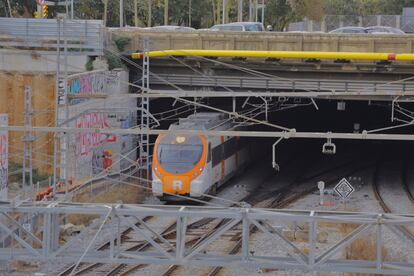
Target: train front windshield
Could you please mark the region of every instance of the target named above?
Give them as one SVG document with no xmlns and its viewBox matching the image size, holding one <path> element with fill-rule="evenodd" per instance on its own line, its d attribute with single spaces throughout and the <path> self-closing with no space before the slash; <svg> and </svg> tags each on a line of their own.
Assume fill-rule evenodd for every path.
<svg viewBox="0 0 414 276">
<path fill-rule="evenodd" d="M 187 172 L 193 169 L 196 164 L 200 161 L 203 149 L 201 142 L 198 137 L 195 139 L 191 139 L 191 144 L 186 143 L 176 144 L 168 143 L 163 143 L 165 139 L 158 145 L 157 156 L 159 163 L 162 168 L 168 172 L 178 174 Z"/>
</svg>

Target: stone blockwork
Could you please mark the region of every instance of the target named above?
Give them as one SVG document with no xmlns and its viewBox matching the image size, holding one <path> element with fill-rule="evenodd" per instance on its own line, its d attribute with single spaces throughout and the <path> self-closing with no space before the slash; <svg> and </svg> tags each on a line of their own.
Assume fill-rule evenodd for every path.
<svg viewBox="0 0 414 276">
<path fill-rule="evenodd" d="M 193 32 L 169 32 L 151 31 L 134 28 L 125 28 L 121 30 L 116 28 L 108 30 L 107 43 L 109 45 L 113 44 L 114 39 L 121 37 L 127 37 L 131 38 L 130 43 L 125 47 L 125 52 L 133 52 L 142 49 L 144 35 L 151 40 L 150 46 L 151 50 L 184 49 L 206 49 L 229 50 L 255 50 L 308 51 L 332 51 L 355 52 L 381 52 L 404 53 L 413 53 L 413 49 L 414 35 L 358 35 L 315 33 L 296 33 L 274 32 L 215 32 L 211 31 Z"/>
</svg>

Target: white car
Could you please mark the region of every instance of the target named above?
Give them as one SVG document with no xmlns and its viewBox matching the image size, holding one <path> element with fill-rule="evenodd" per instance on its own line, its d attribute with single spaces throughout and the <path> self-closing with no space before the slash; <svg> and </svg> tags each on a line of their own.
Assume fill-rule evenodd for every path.
<svg viewBox="0 0 414 276">
<path fill-rule="evenodd" d="M 144 28 L 145 30 L 166 31 L 179 31 L 188 32 L 197 31 L 193 28 L 184 26 L 164 25 L 160 26 L 148 27 Z"/>
<path fill-rule="evenodd" d="M 261 32 L 266 30 L 265 29 L 262 23 L 258 22 L 233 22 L 235 23 L 221 24 L 217 24 L 210 28 L 210 30 L 215 31 L 227 31 L 242 32 L 253 31 L 253 32 L 257 31 Z"/>
</svg>

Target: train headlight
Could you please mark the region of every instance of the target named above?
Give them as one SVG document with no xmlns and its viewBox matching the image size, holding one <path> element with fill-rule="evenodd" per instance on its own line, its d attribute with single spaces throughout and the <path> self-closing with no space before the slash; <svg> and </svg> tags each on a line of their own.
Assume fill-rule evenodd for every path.
<svg viewBox="0 0 414 276">
<path fill-rule="evenodd" d="M 154 167 L 154 170 L 157 176 L 161 178 L 162 176 L 161 172 L 159 171 L 158 167 Z"/>
<path fill-rule="evenodd" d="M 181 144 L 185 142 L 186 141 L 186 137 L 182 136 L 177 136 L 176 139 L 175 139 L 178 144 Z"/>
<path fill-rule="evenodd" d="M 200 166 L 199 171 L 202 172 L 203 168 L 201 167 Z"/>
</svg>

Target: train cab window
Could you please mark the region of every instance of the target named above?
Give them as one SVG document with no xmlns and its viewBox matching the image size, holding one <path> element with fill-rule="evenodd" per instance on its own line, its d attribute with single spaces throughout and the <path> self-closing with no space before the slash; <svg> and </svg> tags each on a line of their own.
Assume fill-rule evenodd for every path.
<svg viewBox="0 0 414 276">
<path fill-rule="evenodd" d="M 203 151 L 203 145 L 201 139 L 197 136 L 171 135 L 167 135 L 160 140 L 157 149 L 156 155 L 161 168 L 165 170 L 170 173 L 176 174 L 180 174 L 185 173 L 192 170 L 197 164 L 201 159 Z"/>
</svg>

